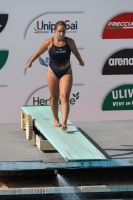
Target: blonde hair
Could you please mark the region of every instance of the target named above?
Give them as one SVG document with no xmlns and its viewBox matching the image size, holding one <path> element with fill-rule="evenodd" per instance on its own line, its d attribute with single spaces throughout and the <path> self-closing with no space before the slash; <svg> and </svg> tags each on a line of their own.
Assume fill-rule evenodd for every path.
<svg viewBox="0 0 133 200">
<path fill-rule="evenodd" d="M 63 21 L 57 21 L 54 27 L 54 30 L 56 30 L 59 25 L 60 27 L 60 25 L 65 27 L 66 29 L 66 23 Z"/>
</svg>

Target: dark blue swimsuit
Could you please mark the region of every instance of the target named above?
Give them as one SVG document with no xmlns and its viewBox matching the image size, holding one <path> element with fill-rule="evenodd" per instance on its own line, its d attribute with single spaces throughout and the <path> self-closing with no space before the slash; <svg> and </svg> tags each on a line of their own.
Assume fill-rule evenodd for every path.
<svg viewBox="0 0 133 200">
<path fill-rule="evenodd" d="M 60 47 L 55 46 L 54 43 L 53 39 L 52 37 L 53 44 L 49 51 L 49 55 L 50 59 L 49 65 L 52 70 L 59 79 L 64 75 L 65 75 L 70 68 L 71 67 L 70 62 L 70 58 L 71 50 L 68 44 L 67 43 L 67 37 L 66 40 L 66 44 L 64 46 Z"/>
</svg>

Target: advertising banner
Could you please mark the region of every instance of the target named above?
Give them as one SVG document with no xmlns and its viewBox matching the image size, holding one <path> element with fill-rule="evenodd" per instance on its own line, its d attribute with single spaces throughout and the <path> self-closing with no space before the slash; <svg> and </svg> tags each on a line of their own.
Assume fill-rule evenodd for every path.
<svg viewBox="0 0 133 200">
<path fill-rule="evenodd" d="M 69 101 L 70 105 L 69 121 L 76 121 L 119 120 L 133 119 L 133 60 L 133 10 L 132 12 L 133 2 L 129 0 L 128 3 L 123 0 L 111 1 L 99 0 L 91 1 L 70 0 L 64 1 L 59 0 L 54 5 L 52 0 L 46 1 L 37 0 L 22 1 L 12 0 L 11 2 L 7 0 L 0 0 L 0 88 L 0 109 L 1 113 L 0 118 L 0 123 L 16 123 L 20 122 L 20 117 L 21 107 L 25 105 L 35 105 L 45 106 L 50 105 L 50 97 L 47 80 L 47 71 L 49 64 L 49 51 L 45 52 L 34 61 L 31 68 L 25 69 L 25 66 L 31 57 L 39 48 L 44 41 L 55 36 L 54 28 L 56 21 L 63 20 L 66 24 L 66 37 L 72 38 L 75 42 L 78 50 L 85 64 L 84 68 L 80 65 L 72 52 L 70 60 L 73 73 L 73 83 Z M 58 104 L 61 112 L 61 101 L 59 97 Z"/>
</svg>

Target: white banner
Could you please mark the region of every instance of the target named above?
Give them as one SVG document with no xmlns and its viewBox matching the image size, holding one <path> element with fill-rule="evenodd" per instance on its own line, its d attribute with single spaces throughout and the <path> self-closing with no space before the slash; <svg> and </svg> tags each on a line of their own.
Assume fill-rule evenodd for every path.
<svg viewBox="0 0 133 200">
<path fill-rule="evenodd" d="M 10 1 L 6 0 L 0 0 L 0 88 L 0 123 L 15 123 L 20 122 L 20 114 L 22 105 L 49 105 L 49 93 L 46 78 L 47 68 L 49 61 L 48 51 L 33 63 L 32 68 L 25 70 L 25 66 L 29 59 L 46 39 L 54 36 L 53 28 L 56 21 L 61 20 L 66 21 L 67 27 L 67 31 L 66 36 L 74 39 L 78 49 L 85 63 L 84 67 L 79 66 L 77 60 L 72 53 L 71 60 L 74 78 L 72 90 L 70 97 L 70 102 L 71 108 L 69 116 L 69 121 L 84 121 L 107 120 L 124 120 L 133 118 L 132 105 L 122 108 L 123 103 L 116 101 L 111 97 L 106 98 L 108 94 L 112 95 L 115 88 L 121 88 L 123 100 L 122 102 L 126 102 L 126 98 L 130 98 L 132 103 L 132 88 L 124 85 L 133 85 L 132 61 L 133 55 L 127 57 L 127 52 L 130 52 L 133 47 L 132 41 L 133 15 L 132 9 L 133 5 L 133 0 L 126 1 L 122 0 L 113 1 L 99 0 L 90 1 L 72 0 L 62 1 L 60 0 L 56 3 L 51 0 L 48 1 L 34 0 L 25 1 L 21 0 L 14 0 Z M 117 105 L 116 109 L 111 107 Z M 129 96 L 123 95 L 131 93 Z M 112 67 L 113 70 L 107 70 Z M 119 68 L 122 66 L 123 71 Z M 61 110 L 61 105 L 59 100 L 60 108 Z M 45 63 L 45 66 L 40 63 Z"/>
</svg>

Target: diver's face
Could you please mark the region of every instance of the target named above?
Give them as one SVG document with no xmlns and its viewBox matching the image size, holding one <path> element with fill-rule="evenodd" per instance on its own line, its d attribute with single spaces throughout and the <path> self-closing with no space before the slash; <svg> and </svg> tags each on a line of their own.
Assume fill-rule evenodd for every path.
<svg viewBox="0 0 133 200">
<path fill-rule="evenodd" d="M 56 28 L 55 33 L 58 39 L 63 39 L 65 37 L 66 29 L 63 25 L 60 25 Z"/>
</svg>

